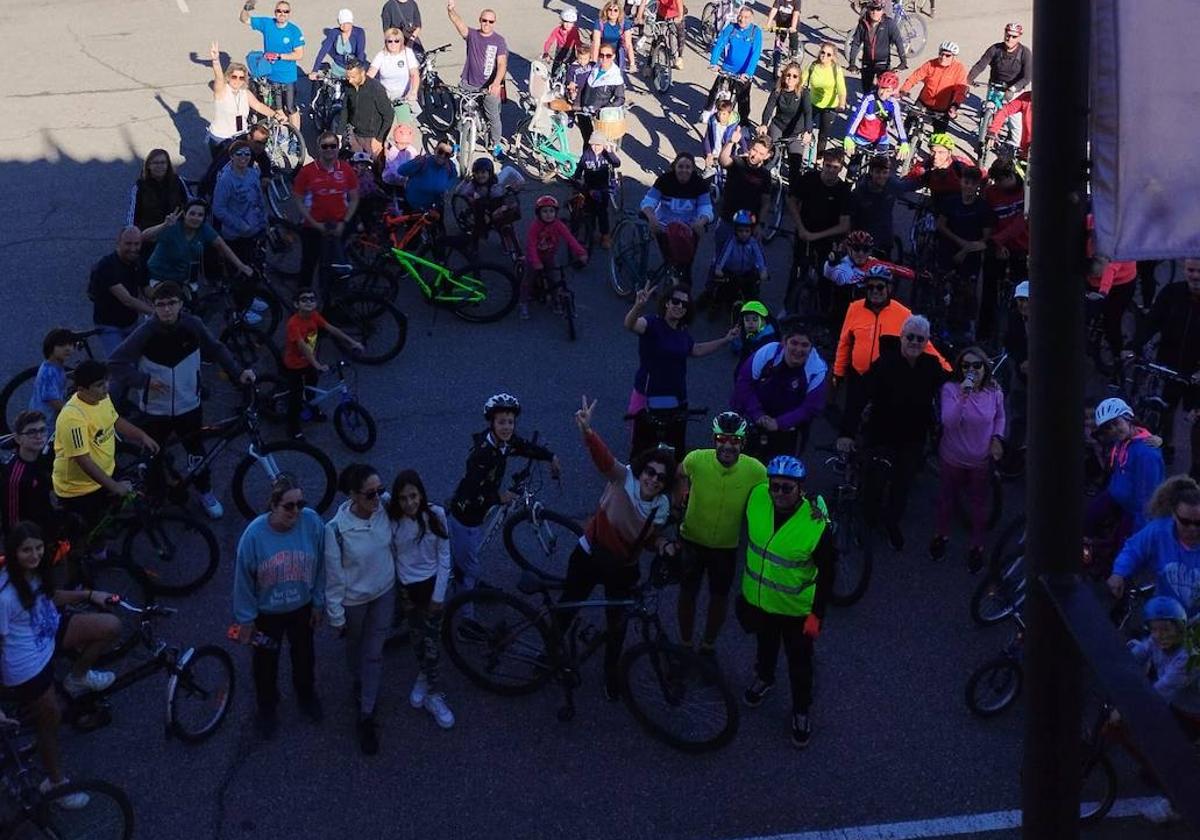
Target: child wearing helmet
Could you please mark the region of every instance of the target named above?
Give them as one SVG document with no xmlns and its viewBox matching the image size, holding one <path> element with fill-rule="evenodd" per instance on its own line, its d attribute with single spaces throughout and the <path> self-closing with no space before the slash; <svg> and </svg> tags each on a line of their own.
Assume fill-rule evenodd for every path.
<svg viewBox="0 0 1200 840">
<path fill-rule="evenodd" d="M 595 217 L 603 248 L 611 248 L 609 205 L 614 191 L 619 186 L 616 171 L 621 165 L 621 158 L 609 145 L 605 137 L 599 134 L 593 133 L 581 155 L 572 179 L 572 184 Z"/>
<path fill-rule="evenodd" d="M 909 150 L 907 136 L 903 122 L 902 108 L 898 96 L 899 78 L 895 71 L 884 71 L 878 78 L 876 89 L 863 97 L 851 118 L 843 144 L 846 155 L 850 158 L 859 148 L 887 153 L 894 146 L 889 131 L 894 128 L 901 157 L 906 157 Z"/>
<path fill-rule="evenodd" d="M 572 56 L 575 49 L 581 44 L 581 34 L 577 24 L 577 11 L 572 7 L 566 7 L 560 11 L 560 22 L 551 31 L 543 43 L 542 56 L 542 61 L 552 61 L 551 72 L 551 78 L 556 78 L 559 70 Z"/>
<path fill-rule="evenodd" d="M 525 180 L 515 169 L 506 165 L 497 176 L 494 162 L 488 157 L 480 157 L 473 163 L 470 175 L 455 188 L 454 194 L 465 197 L 470 208 L 470 213 L 467 222 L 470 228 L 469 233 L 475 247 L 486 238 L 490 231 L 495 230 L 503 236 L 520 217 L 518 193 Z M 465 220 L 459 219 L 460 225 Z"/>
<path fill-rule="evenodd" d="M 712 301 L 709 305 L 710 321 L 727 313 L 731 305 L 738 301 L 759 298 L 760 284 L 768 280 L 768 270 L 761 242 L 756 235 L 758 221 L 751 211 L 743 209 L 735 212 L 732 219 L 734 235 L 725 240 L 714 258 L 712 276 L 705 290 L 705 297 Z"/>
<path fill-rule="evenodd" d="M 745 360 L 764 345 L 777 340 L 777 324 L 765 305 L 760 300 L 746 300 L 739 309 L 735 323 L 738 329 L 737 335 L 731 343 L 731 350 L 739 356 L 734 373 L 735 381 L 737 372 Z"/>
<path fill-rule="evenodd" d="M 519 310 L 521 319 L 529 319 L 528 304 L 531 298 L 533 277 L 538 277 L 543 290 L 549 286 L 549 270 L 554 268 L 556 254 L 561 244 L 565 242 L 570 253 L 579 268 L 587 264 L 588 253 L 576 239 L 562 220 L 558 218 L 559 201 L 551 195 L 542 195 L 535 203 L 536 215 L 527 232 L 525 247 L 526 270 L 521 282 Z"/>
<path fill-rule="evenodd" d="M 1136 423 L 1132 409 L 1124 400 L 1115 397 L 1106 399 L 1098 404 L 1094 413 L 1095 437 L 1105 446 L 1110 476 L 1108 486 L 1089 502 L 1085 516 L 1085 534 L 1095 536 L 1101 533 L 1104 523 L 1116 517 L 1120 520 L 1116 536 L 1121 540 L 1140 530 L 1146 523 L 1146 504 L 1164 477 L 1165 469 L 1160 447 L 1152 445 L 1151 432 Z"/>
</svg>

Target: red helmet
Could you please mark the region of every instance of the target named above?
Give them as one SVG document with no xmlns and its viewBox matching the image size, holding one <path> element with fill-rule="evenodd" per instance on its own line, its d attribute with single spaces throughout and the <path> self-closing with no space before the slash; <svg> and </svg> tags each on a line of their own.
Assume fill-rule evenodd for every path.
<svg viewBox="0 0 1200 840">
<path fill-rule="evenodd" d="M 878 76 L 877 85 L 877 89 L 886 88 L 898 88 L 900 85 L 899 75 L 893 71 L 886 71 Z"/>
<path fill-rule="evenodd" d="M 845 244 L 850 248 L 861 251 L 865 250 L 869 250 L 874 247 L 874 241 L 873 237 L 868 231 L 862 230 L 856 230 L 850 232 L 845 238 Z"/>
<path fill-rule="evenodd" d="M 548 195 L 543 195 L 536 200 L 535 209 L 538 210 L 549 207 L 555 209 L 559 209 L 559 201 L 554 196 L 546 194 Z"/>
<path fill-rule="evenodd" d="M 1023 26 L 1019 23 L 1015 22 L 1006 23 L 1005 34 L 1019 37 L 1023 35 Z"/>
</svg>

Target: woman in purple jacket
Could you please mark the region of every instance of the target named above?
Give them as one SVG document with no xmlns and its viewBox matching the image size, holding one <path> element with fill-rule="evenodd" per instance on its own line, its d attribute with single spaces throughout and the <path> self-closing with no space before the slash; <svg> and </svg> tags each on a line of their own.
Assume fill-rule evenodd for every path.
<svg viewBox="0 0 1200 840">
<path fill-rule="evenodd" d="M 972 346 L 959 353 L 950 381 L 942 385 L 940 401 L 942 434 L 938 449 L 940 485 L 935 517 L 935 531 L 929 550 L 931 559 L 938 560 L 944 556 L 948 539 L 951 515 L 957 498 L 965 499 L 970 526 L 969 570 L 974 573 L 982 569 L 991 460 L 998 460 L 1003 454 L 1002 444 L 1005 421 L 1003 393 L 991 374 L 988 357 L 981 348 Z"/>
</svg>

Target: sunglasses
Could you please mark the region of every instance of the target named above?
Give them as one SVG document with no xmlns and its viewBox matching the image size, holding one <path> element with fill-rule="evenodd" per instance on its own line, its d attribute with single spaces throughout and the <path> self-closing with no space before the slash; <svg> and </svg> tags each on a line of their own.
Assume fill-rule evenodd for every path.
<svg viewBox="0 0 1200 840">
<path fill-rule="evenodd" d="M 242 157 L 249 157 L 251 154 L 250 150 L 247 149 L 243 149 L 233 153 L 233 156 Z"/>
<path fill-rule="evenodd" d="M 961 364 L 964 369 L 975 370 L 982 370 L 984 367 L 984 363 L 980 361 L 965 361 Z"/>
<path fill-rule="evenodd" d="M 18 434 L 22 436 L 45 436 L 47 433 L 47 429 L 46 425 L 41 427 L 36 427 L 28 428 Z"/>
<path fill-rule="evenodd" d="M 643 469 L 642 474 L 651 478 L 661 484 L 665 484 L 667 477 L 667 472 L 657 470 L 649 466 L 648 466 Z"/>
<path fill-rule="evenodd" d="M 883 283 L 868 283 L 865 287 L 867 291 L 887 291 L 887 285 Z"/>
<path fill-rule="evenodd" d="M 729 445 L 736 444 L 741 445 L 745 441 L 741 436 L 733 434 L 714 434 L 714 439 L 717 444 L 724 444 Z"/>
<path fill-rule="evenodd" d="M 302 510 L 306 507 L 307 503 L 304 499 L 296 501 L 288 502 L 282 502 L 278 505 L 285 511 L 292 512 Z"/>
<path fill-rule="evenodd" d="M 1194 519 L 1182 517 L 1175 513 L 1175 518 L 1181 527 L 1200 528 L 1200 519 Z"/>
<path fill-rule="evenodd" d="M 922 344 L 928 342 L 928 336 L 909 333 L 904 336 L 905 340 L 914 343 L 918 343 Z"/>
<path fill-rule="evenodd" d="M 402 39 L 385 39 L 385 43 L 403 43 Z"/>
<path fill-rule="evenodd" d="M 798 484 L 791 482 L 769 482 L 769 492 L 781 494 L 790 494 L 798 491 Z"/>
<path fill-rule="evenodd" d="M 359 495 L 366 499 L 377 499 L 383 492 L 383 488 L 375 488 L 370 490 L 366 490 L 356 491 L 358 495 Z"/>
<path fill-rule="evenodd" d="M 244 80 L 248 77 L 243 74 L 234 74 L 229 77 L 231 81 L 232 80 Z"/>
<path fill-rule="evenodd" d="M 601 58 L 608 58 L 610 59 L 615 57 L 614 53 L 609 52 L 607 53 L 600 53 L 599 56 Z"/>
<path fill-rule="evenodd" d="M 799 78 L 800 74 L 794 72 L 784 73 L 785 78 Z"/>
<path fill-rule="evenodd" d="M 479 21 L 482 24 L 493 24 L 497 21 L 495 18 L 490 19 L 480 18 Z"/>
<path fill-rule="evenodd" d="M 822 52 L 818 55 L 821 57 L 833 57 L 835 53 L 831 52 Z"/>
<path fill-rule="evenodd" d="M 322 150 L 335 150 L 339 147 L 337 143 L 324 143 L 319 145 Z"/>
<path fill-rule="evenodd" d="M 675 297 L 668 298 L 668 304 L 674 304 L 684 308 L 687 308 L 690 304 L 689 300 Z"/>
<path fill-rule="evenodd" d="M 275 14 L 290 14 L 291 9 L 276 9 L 274 10 Z"/>
</svg>

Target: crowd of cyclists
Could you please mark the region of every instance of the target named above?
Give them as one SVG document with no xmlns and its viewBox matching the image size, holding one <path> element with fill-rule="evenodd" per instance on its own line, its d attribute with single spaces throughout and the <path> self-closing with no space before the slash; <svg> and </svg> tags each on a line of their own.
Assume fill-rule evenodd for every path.
<svg viewBox="0 0 1200 840">
<path fill-rule="evenodd" d="M 830 418 L 837 453 L 888 465 L 867 492 L 871 526 L 899 553 L 915 535 L 903 525 L 927 464 L 938 469 L 929 558 L 947 557 L 957 506 L 966 514 L 965 567 L 984 572 L 992 475 L 1021 473 L 1028 378 L 1028 165 L 1032 141 L 1031 54 L 1015 21 L 968 71 L 951 40 L 902 80 L 910 55 L 882 0 L 867 0 L 842 65 L 839 45 L 819 38 L 802 44 L 797 3 L 775 0 L 764 25 L 787 30 L 790 50 L 753 121 L 765 32 L 751 6 L 729 6 L 712 41 L 701 48 L 715 77 L 697 124 L 695 150 L 679 149 L 641 196 L 636 209 L 673 273 L 635 291 L 623 327 L 637 336 L 638 364 L 625 413 L 634 418 L 626 463 L 592 426 L 596 403 L 586 397 L 573 418 L 605 488 L 570 557 L 562 599 L 581 601 L 600 583 L 613 598 L 637 587 L 642 553 L 682 559 L 677 628 L 681 643 L 713 657 L 730 605 L 758 647 L 742 700 L 757 708 L 774 686 L 781 645 L 791 685 L 790 740 L 802 748 L 812 739 L 812 661 L 839 562 L 829 510 L 804 462 L 817 419 Z M 445 13 L 466 47 L 460 90 L 478 93 L 491 140 L 467 173 L 458 171 L 454 131 L 430 127 L 422 71 L 427 55 L 417 0 L 386 0 L 381 42 L 341 9 L 305 73 L 309 45 L 286 0 L 261 17 L 247 0 L 238 19 L 262 37 L 262 50 L 222 68 L 218 44 L 211 46 L 213 108 L 207 138 L 212 164 L 197 185 L 182 179 L 164 149 L 147 155 L 113 251 L 95 263 L 87 288 L 105 361 L 70 362 L 78 340 L 69 329 L 48 332 L 30 406 L 16 415 L 0 495 L 7 567 L 0 575 L 0 661 L 8 696 L 34 718 L 48 785 L 61 784 L 53 658 L 60 649 L 79 653 L 61 684 L 69 696 L 104 689 L 114 674 L 91 667 L 115 631 L 104 614 L 77 608 L 110 602 L 53 561 L 61 542 L 92 532 L 132 489 L 117 471 L 117 440 L 153 453 L 180 444 L 193 464 L 204 460 L 202 362 L 214 362 L 231 381 L 253 389 L 261 373 L 217 339 L 188 305 L 219 274 L 232 284 L 231 314 L 254 327 L 268 310 L 251 283 L 277 233 L 271 126 L 282 122 L 317 135 L 313 157 L 284 183 L 302 257 L 282 344 L 289 438 L 303 438 L 302 420 L 321 415 L 303 396 L 327 365 L 316 353 L 326 334 L 352 353 L 363 345 L 320 314 L 352 259 L 345 244 L 389 212 L 442 210 L 461 196 L 474 248 L 520 223 L 523 186 L 503 130 L 511 54 L 495 10 L 483 8 L 471 27 L 451 0 Z M 277 732 L 278 660 L 286 643 L 299 707 L 315 721 L 325 716 L 315 680 L 314 629 L 325 620 L 346 643 L 362 752 L 376 754 L 384 643 L 400 618 L 407 618 L 419 672 L 408 699 L 446 729 L 456 724 L 438 676 L 443 603 L 482 584 L 481 548 L 488 511 L 512 499 L 503 482 L 509 458 L 541 459 L 560 471 L 557 454 L 517 433 L 521 401 L 500 390 L 486 401 L 461 480 L 445 508 L 431 501 L 416 471 L 387 476 L 364 462 L 344 466 L 338 483 L 347 500 L 324 522 L 296 477 L 281 473 L 237 544 L 232 603 L 237 640 L 250 645 L 259 731 L 267 739 Z M 1114 365 L 1080 432 L 1104 488 L 1088 503 L 1087 534 L 1121 543 L 1107 585 L 1117 598 L 1138 575 L 1154 579 L 1157 597 L 1144 607 L 1152 639 L 1132 649 L 1193 739 L 1200 735 L 1200 675 L 1186 666 L 1195 641 L 1184 632 L 1200 611 L 1200 492 L 1191 477 L 1167 478 L 1177 406 L 1196 419 L 1194 389 L 1174 384 L 1164 392 L 1166 422 L 1146 429 L 1122 378 L 1146 352 L 1183 379 L 1200 380 L 1200 258 L 1183 262 L 1184 280 L 1156 289 L 1155 267 L 1091 256 L 1089 288 Z M 612 173 L 622 166 L 619 138 L 599 129 L 598 110 L 631 100 L 647 21 L 671 22 L 675 69 L 683 66 L 689 11 L 678 1 L 606 3 L 588 34 L 577 10 L 567 5 L 541 48 L 559 96 L 575 109 L 583 150 L 570 185 L 597 210 L 601 250 L 613 250 Z M 535 288 L 564 252 L 580 268 L 594 255 L 559 218 L 565 203 L 549 192 L 536 198 L 527 234 L 516 238 L 525 262 L 519 313 L 527 319 Z M 736 359 L 727 410 L 715 412 L 704 446 L 687 446 L 688 360 L 721 353 Z M 327 74 L 346 83 L 340 124 L 312 131 L 298 88 Z M 793 253 L 780 307 L 762 300 L 770 238 L 790 227 Z M 616 701 L 624 616 L 610 609 L 604 693 Z M 219 487 L 205 471 L 194 482 L 205 515 L 223 517 Z M 691 334 L 699 312 L 729 327 L 707 342 Z M 899 205 L 914 208 L 908 239 L 898 234 Z M 252 91 L 253 76 L 274 84 L 269 106 Z M 768 225 L 773 199 L 783 189 L 786 218 Z M 699 265 L 700 242 L 712 232 L 712 260 Z M 971 88 L 987 69 L 987 92 L 973 104 Z M 708 595 L 703 620 L 697 619 L 705 575 Z"/>
</svg>

